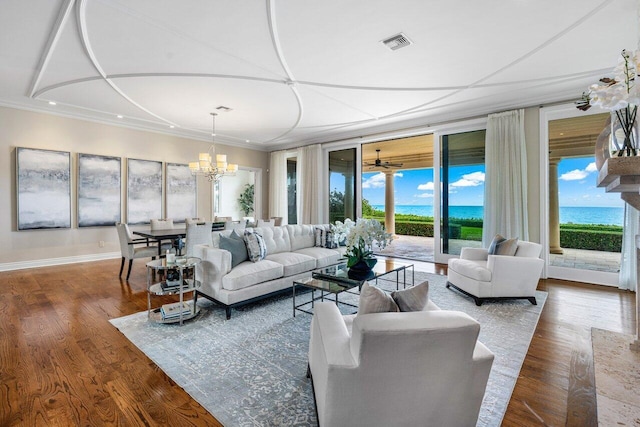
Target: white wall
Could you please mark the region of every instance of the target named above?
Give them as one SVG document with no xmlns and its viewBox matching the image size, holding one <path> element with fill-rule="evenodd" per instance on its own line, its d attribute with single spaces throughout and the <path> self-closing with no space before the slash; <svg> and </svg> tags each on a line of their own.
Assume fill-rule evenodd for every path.
<svg viewBox="0 0 640 427">
<path fill-rule="evenodd" d="M 119 256 L 120 252 L 115 227 L 77 228 L 76 201 L 76 173 L 77 153 L 94 154 L 180 163 L 187 163 L 196 158 L 198 153 L 209 148 L 210 143 L 156 133 L 135 130 L 46 114 L 0 107 L 0 243 L 0 270 Z M 15 147 L 23 147 L 67 151 L 71 152 L 72 166 L 72 229 L 17 231 L 15 151 Z M 244 166 L 268 170 L 268 153 L 260 151 L 216 144 L 217 151 L 227 154 L 229 161 Z M 212 220 L 211 187 L 205 178 L 198 178 L 198 216 Z M 126 194 L 125 163 L 123 159 L 122 218 L 126 219 Z M 267 187 L 263 191 L 263 206 L 266 214 Z M 104 247 L 99 246 L 100 240 L 105 243 Z M 262 182 L 269 182 L 265 175 Z"/>
</svg>

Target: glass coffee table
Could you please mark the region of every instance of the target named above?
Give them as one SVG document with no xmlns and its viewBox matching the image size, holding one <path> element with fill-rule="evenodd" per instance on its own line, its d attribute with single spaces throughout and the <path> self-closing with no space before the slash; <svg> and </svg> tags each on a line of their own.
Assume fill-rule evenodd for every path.
<svg viewBox="0 0 640 427">
<path fill-rule="evenodd" d="M 292 285 L 293 301 L 293 315 L 295 318 L 296 310 L 311 314 L 313 312 L 303 308 L 310 304 L 313 310 L 314 302 L 319 300 L 323 301 L 327 295 L 333 294 L 335 303 L 357 308 L 357 305 L 342 301 L 339 301 L 339 294 L 345 292 L 353 294 L 358 294 L 351 290 L 357 287 L 360 290 L 365 281 L 374 281 L 374 285 L 378 285 L 378 280 L 383 276 L 395 273 L 396 290 L 400 289 L 400 283 L 405 289 L 408 285 L 407 274 L 407 269 L 411 269 L 411 279 L 410 286 L 414 286 L 415 274 L 414 265 L 400 262 L 393 260 L 379 260 L 373 268 L 371 274 L 365 279 L 350 277 L 346 263 L 342 263 L 326 267 L 312 272 L 312 277 L 294 281 Z M 312 293 L 311 300 L 296 305 L 296 289 L 298 286 L 310 289 Z M 316 297 L 315 291 L 320 291 L 320 296 Z M 402 273 L 402 283 L 400 279 Z"/>
</svg>

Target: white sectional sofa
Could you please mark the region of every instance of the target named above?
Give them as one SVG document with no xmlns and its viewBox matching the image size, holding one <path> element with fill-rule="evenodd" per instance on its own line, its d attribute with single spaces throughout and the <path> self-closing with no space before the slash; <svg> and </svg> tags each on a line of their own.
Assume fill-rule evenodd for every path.
<svg viewBox="0 0 640 427">
<path fill-rule="evenodd" d="M 194 254 L 202 260 L 198 267 L 198 276 L 202 282 L 198 294 L 225 307 L 227 320 L 231 315 L 231 308 L 264 298 L 292 287 L 292 281 L 310 276 L 312 270 L 338 263 L 344 252 L 344 247 L 333 249 L 315 246 L 316 242 L 315 233 L 316 227 L 327 227 L 310 225 L 286 225 L 273 227 L 258 227 L 250 229 L 260 234 L 264 239 L 267 251 L 265 259 L 255 262 L 245 261 L 232 268 L 231 252 L 219 248 L 220 235 L 229 236 L 233 230 L 213 232 L 213 247 L 197 245 Z"/>
</svg>

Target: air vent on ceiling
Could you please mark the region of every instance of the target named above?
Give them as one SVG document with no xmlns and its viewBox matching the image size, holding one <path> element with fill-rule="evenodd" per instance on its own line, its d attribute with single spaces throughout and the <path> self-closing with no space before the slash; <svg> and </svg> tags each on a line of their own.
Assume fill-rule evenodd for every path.
<svg viewBox="0 0 640 427">
<path fill-rule="evenodd" d="M 215 110 L 223 112 L 228 112 L 232 111 L 232 108 L 224 106 L 219 106 L 215 108 L 217 109 Z"/>
<path fill-rule="evenodd" d="M 392 50 L 396 50 L 409 45 L 413 43 L 404 33 L 400 33 L 381 41 L 383 44 Z"/>
</svg>

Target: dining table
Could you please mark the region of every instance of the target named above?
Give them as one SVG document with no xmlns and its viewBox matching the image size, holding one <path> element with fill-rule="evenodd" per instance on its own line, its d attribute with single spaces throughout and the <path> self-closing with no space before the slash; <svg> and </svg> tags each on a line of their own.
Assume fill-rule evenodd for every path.
<svg viewBox="0 0 640 427">
<path fill-rule="evenodd" d="M 132 233 L 147 239 L 157 241 L 158 251 L 158 256 L 163 257 L 162 248 L 162 241 L 168 241 L 173 242 L 178 239 L 182 239 L 186 237 L 186 225 L 179 225 L 169 229 L 160 229 L 152 230 L 149 228 L 131 231 Z M 217 231 L 224 230 L 225 224 L 224 222 L 214 222 L 212 225 L 212 231 Z"/>
</svg>

